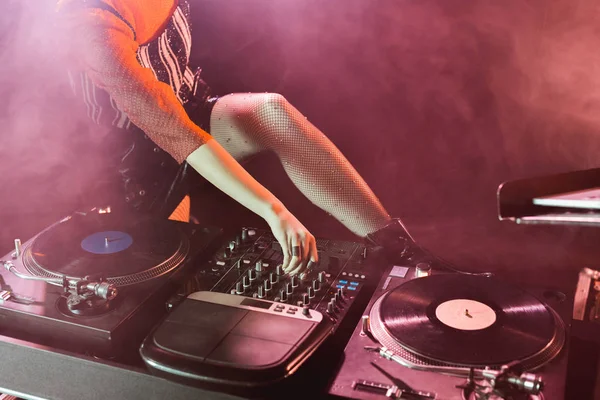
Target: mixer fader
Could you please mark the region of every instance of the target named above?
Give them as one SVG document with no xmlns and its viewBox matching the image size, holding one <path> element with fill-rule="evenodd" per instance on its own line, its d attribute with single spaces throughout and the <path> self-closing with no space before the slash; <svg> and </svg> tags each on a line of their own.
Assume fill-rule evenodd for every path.
<svg viewBox="0 0 600 400">
<path fill-rule="evenodd" d="M 192 292 L 206 290 L 268 300 L 282 303 L 281 312 L 293 313 L 300 312 L 306 313 L 308 309 L 314 309 L 330 317 L 336 322 L 341 321 L 358 295 L 370 282 L 370 276 L 375 275 L 371 265 L 371 258 L 367 248 L 363 244 L 347 241 L 317 239 L 319 262 L 310 262 L 302 273 L 291 276 L 282 271 L 283 256 L 281 247 L 269 231 L 243 227 L 239 233 L 230 236 L 218 250 L 213 258 L 199 267 L 193 277 L 189 280 L 178 294 L 172 298 L 168 305 L 172 307 Z"/>
</svg>

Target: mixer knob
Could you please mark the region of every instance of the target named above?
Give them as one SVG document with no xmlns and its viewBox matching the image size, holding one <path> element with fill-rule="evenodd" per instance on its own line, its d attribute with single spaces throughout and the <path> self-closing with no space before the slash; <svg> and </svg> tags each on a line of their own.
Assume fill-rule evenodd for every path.
<svg viewBox="0 0 600 400">
<path fill-rule="evenodd" d="M 244 292 L 244 287 L 242 283 L 243 282 L 237 282 L 235 290 L 237 294 L 243 294 Z"/>
<path fill-rule="evenodd" d="M 236 243 L 235 241 L 231 241 L 229 244 L 229 250 L 232 254 L 233 253 L 236 251 Z"/>
<path fill-rule="evenodd" d="M 258 260 L 255 265 L 255 269 L 257 272 L 261 272 L 263 269 L 263 262 L 262 260 Z"/>
<path fill-rule="evenodd" d="M 265 297 L 265 291 L 263 286 L 259 286 L 258 289 L 258 297 L 262 299 L 263 298 Z"/>
<path fill-rule="evenodd" d="M 326 279 L 325 272 L 321 271 L 320 273 L 319 271 L 318 277 L 318 281 L 322 283 L 325 282 L 325 277 Z"/>
<path fill-rule="evenodd" d="M 337 305 L 337 299 L 334 297 L 336 296 L 332 297 L 330 300 L 330 303 L 332 303 L 334 307 Z"/>
<path fill-rule="evenodd" d="M 269 281 L 270 279 L 271 284 L 274 284 L 278 282 L 278 277 L 275 273 L 271 272 L 269 276 Z"/>
<path fill-rule="evenodd" d="M 289 281 L 286 285 L 286 291 L 288 295 L 291 295 L 293 292 L 293 287 L 291 283 Z"/>
<path fill-rule="evenodd" d="M 339 303 L 341 298 L 340 299 L 340 294 L 339 292 L 335 292 L 333 300 L 334 299 L 336 304 Z"/>
<path fill-rule="evenodd" d="M 309 298 L 313 298 L 315 296 L 315 292 L 313 288 L 312 287 L 308 287 L 307 292 Z"/>
<path fill-rule="evenodd" d="M 270 282 L 267 278 L 267 280 L 264 280 L 264 286 L 266 292 L 270 291 L 272 287 Z"/>
<path fill-rule="evenodd" d="M 294 275 L 294 276 L 291 277 L 291 284 L 293 288 L 297 287 L 298 285 L 298 277 Z"/>
<path fill-rule="evenodd" d="M 345 294 L 345 290 L 343 288 L 339 288 L 337 292 L 337 294 L 339 298 L 339 300 L 344 300 Z"/>
<path fill-rule="evenodd" d="M 287 293 L 285 289 L 281 289 L 279 293 L 280 295 L 279 297 L 281 302 L 286 302 L 288 297 Z"/>
<path fill-rule="evenodd" d="M 251 281 L 257 280 L 256 279 L 257 275 L 255 271 L 251 269 L 248 272 L 248 276 L 250 280 Z"/>
<path fill-rule="evenodd" d="M 245 275 L 243 278 L 243 287 L 245 288 L 250 287 L 250 281 L 249 277 Z"/>
<path fill-rule="evenodd" d="M 276 268 L 276 272 L 277 276 L 280 276 L 284 274 L 282 267 L 282 266 L 280 263 Z"/>
<path fill-rule="evenodd" d="M 309 302 L 309 297 L 307 293 L 304 293 L 302 297 L 302 304 L 303 306 L 307 306 L 308 305 L 310 301 Z"/>
<path fill-rule="evenodd" d="M 312 286 L 315 292 L 320 290 L 321 286 L 321 283 L 317 280 L 313 280 L 313 284 Z"/>
<path fill-rule="evenodd" d="M 304 306 L 302 310 L 302 314 L 305 316 L 310 316 L 310 310 L 308 306 Z"/>
<path fill-rule="evenodd" d="M 333 303 L 331 302 L 327 304 L 327 310 L 326 310 L 328 314 L 334 314 L 335 308 Z"/>
<path fill-rule="evenodd" d="M 248 238 L 248 229 L 246 228 L 242 228 L 241 235 L 241 240 L 242 242 L 246 242 Z"/>
<path fill-rule="evenodd" d="M 425 277 L 431 275 L 431 265 L 425 262 L 421 262 L 416 265 L 416 269 L 415 273 L 417 277 Z"/>
</svg>

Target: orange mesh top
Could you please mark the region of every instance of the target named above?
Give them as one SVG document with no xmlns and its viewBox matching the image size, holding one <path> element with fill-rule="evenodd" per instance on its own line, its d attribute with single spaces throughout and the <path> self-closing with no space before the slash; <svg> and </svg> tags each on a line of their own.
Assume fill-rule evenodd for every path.
<svg viewBox="0 0 600 400">
<path fill-rule="evenodd" d="M 142 66 L 137 58 L 137 52 L 140 46 L 155 39 L 161 32 L 177 6 L 177 0 L 102 0 L 113 8 L 131 25 L 136 36 L 129 26 L 110 11 L 97 8 L 86 7 L 84 0 L 59 0 L 58 7 L 61 28 L 68 38 L 68 59 L 72 64 L 72 68 L 85 71 L 90 80 L 98 87 L 107 91 L 120 109 L 124 111 L 132 122 L 146 133 L 155 143 L 181 163 L 186 159 L 188 155 L 210 139 L 210 135 L 191 121 L 171 86 L 158 80 L 150 69 Z"/>
</svg>

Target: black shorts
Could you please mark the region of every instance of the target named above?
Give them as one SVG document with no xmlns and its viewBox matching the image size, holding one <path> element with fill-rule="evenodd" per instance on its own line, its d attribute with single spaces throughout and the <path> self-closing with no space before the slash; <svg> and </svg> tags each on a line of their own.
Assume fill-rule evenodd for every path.
<svg viewBox="0 0 600 400">
<path fill-rule="evenodd" d="M 195 74 L 193 93 L 193 98 L 187 101 L 184 105 L 186 112 L 192 121 L 201 128 L 210 134 L 210 119 L 213 108 L 220 97 L 212 95 L 210 88 L 200 77 L 200 70 Z"/>
</svg>

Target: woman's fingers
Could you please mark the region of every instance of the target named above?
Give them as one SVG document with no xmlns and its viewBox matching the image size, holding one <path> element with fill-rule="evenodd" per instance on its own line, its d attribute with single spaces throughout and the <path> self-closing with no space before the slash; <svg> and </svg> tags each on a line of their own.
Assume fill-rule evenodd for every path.
<svg viewBox="0 0 600 400">
<path fill-rule="evenodd" d="M 318 255 L 314 256 L 313 253 L 316 254 L 316 245 L 314 237 L 310 234 L 307 234 L 304 238 L 304 240 L 301 245 L 302 255 L 300 262 L 295 269 L 291 269 L 289 273 L 291 275 L 295 275 L 300 273 L 307 267 L 309 260 L 318 261 Z"/>
<path fill-rule="evenodd" d="M 283 268 L 285 273 L 290 273 L 295 270 L 301 265 L 303 258 L 302 256 L 303 252 L 303 247 L 301 239 L 298 235 L 292 233 L 290 240 L 290 244 L 291 244 L 290 248 L 291 254 L 290 262 L 287 268 Z"/>
</svg>

